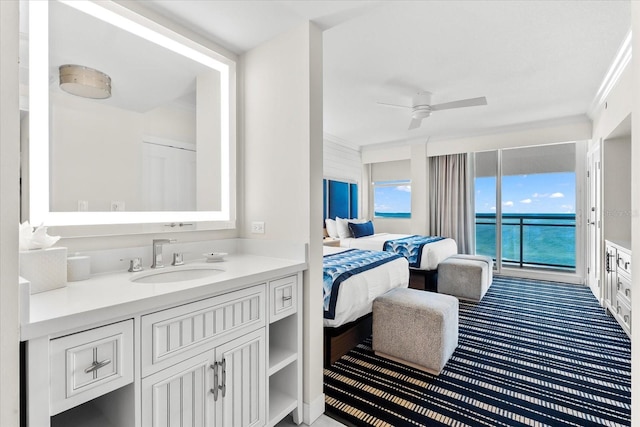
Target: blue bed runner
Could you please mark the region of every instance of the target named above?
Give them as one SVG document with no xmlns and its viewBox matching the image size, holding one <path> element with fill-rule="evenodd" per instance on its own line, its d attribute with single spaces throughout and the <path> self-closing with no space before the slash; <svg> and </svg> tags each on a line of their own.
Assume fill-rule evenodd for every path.
<svg viewBox="0 0 640 427">
<path fill-rule="evenodd" d="M 331 319 L 335 319 L 335 308 L 340 285 L 347 279 L 354 275 L 394 260 L 402 257 L 401 256 L 390 252 L 385 252 L 354 249 L 352 249 L 337 253 L 323 256 L 323 287 L 324 309 L 324 318 Z"/>
<path fill-rule="evenodd" d="M 415 267 L 419 269 L 422 255 L 423 247 L 427 244 L 445 239 L 444 237 L 434 236 L 427 236 L 413 235 L 407 237 L 386 241 L 383 246 L 383 250 L 398 254 L 406 258 L 409 262 L 410 267 Z"/>
</svg>

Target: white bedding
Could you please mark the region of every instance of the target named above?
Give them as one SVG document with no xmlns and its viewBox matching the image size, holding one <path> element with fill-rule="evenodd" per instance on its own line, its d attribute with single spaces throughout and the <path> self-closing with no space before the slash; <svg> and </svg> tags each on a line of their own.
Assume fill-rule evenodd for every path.
<svg viewBox="0 0 640 427">
<path fill-rule="evenodd" d="M 402 257 L 350 277 L 340 284 L 334 319 L 324 319 L 324 326 L 337 327 L 357 319 L 371 312 L 373 301 L 376 297 L 395 287 L 408 287 L 409 275 L 408 261 Z M 348 249 L 324 246 L 324 255 L 341 252 Z"/>
<path fill-rule="evenodd" d="M 440 262 L 452 255 L 457 254 L 457 244 L 452 238 L 446 238 L 445 239 L 430 243 L 424 246 L 421 259 L 420 269 L 425 270 L 435 270 Z M 405 234 L 377 233 L 373 235 L 357 238 L 348 238 L 340 240 L 340 246 L 344 248 L 352 248 L 382 251 L 385 241 L 406 237 L 410 236 Z"/>
</svg>

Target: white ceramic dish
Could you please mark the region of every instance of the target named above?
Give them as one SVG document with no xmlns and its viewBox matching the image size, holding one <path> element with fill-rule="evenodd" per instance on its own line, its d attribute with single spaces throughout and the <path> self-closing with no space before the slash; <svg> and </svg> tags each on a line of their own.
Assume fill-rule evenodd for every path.
<svg viewBox="0 0 640 427">
<path fill-rule="evenodd" d="M 225 256 L 229 254 L 228 253 L 220 252 L 212 252 L 210 253 L 206 253 L 202 254 L 205 256 L 207 262 L 218 262 L 223 261 Z"/>
</svg>

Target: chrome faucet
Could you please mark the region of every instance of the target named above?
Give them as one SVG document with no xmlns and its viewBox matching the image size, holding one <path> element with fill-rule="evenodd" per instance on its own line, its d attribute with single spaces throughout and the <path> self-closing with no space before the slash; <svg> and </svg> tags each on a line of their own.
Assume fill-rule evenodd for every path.
<svg viewBox="0 0 640 427">
<path fill-rule="evenodd" d="M 175 239 L 153 239 L 152 244 L 152 249 L 153 253 L 152 262 L 151 268 L 155 269 L 156 268 L 160 268 L 164 267 L 163 262 L 162 248 L 164 244 L 168 243 L 172 243 L 176 241 Z"/>
</svg>

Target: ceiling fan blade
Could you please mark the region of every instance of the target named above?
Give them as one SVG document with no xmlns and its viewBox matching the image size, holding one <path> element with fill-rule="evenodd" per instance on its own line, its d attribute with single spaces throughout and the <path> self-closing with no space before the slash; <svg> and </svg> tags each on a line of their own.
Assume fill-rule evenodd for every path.
<svg viewBox="0 0 640 427">
<path fill-rule="evenodd" d="M 386 106 L 396 108 L 409 109 L 413 108 L 411 106 L 407 106 L 394 104 L 379 102 L 376 103 L 379 105 Z"/>
<path fill-rule="evenodd" d="M 473 98 L 455 101 L 440 104 L 432 105 L 431 108 L 432 111 L 437 111 L 441 110 L 457 108 L 473 106 L 487 105 L 486 97 L 479 97 L 477 98 Z"/>
<path fill-rule="evenodd" d="M 408 130 L 412 130 L 420 127 L 421 125 L 422 119 L 414 119 L 416 118 L 412 119 L 408 128 Z"/>
</svg>

